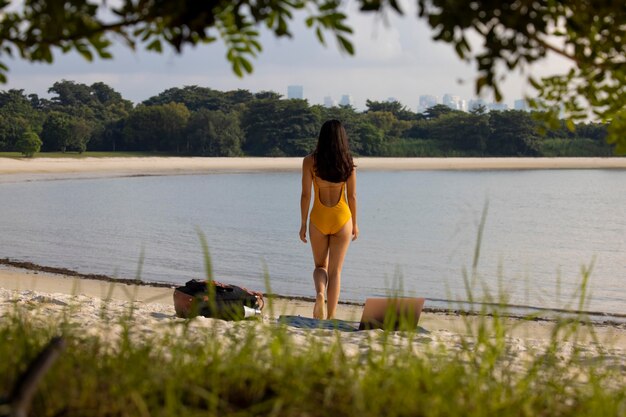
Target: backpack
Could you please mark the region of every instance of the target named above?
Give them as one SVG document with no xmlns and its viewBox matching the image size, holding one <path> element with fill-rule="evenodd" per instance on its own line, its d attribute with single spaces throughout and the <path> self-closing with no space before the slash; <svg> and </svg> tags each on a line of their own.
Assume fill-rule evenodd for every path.
<svg viewBox="0 0 626 417">
<path fill-rule="evenodd" d="M 228 320 L 240 320 L 248 316 L 248 312 L 259 314 L 264 305 L 263 293 L 255 291 L 251 291 L 245 288 L 213 281 L 199 280 L 189 280 L 184 286 L 176 287 L 173 296 L 176 315 L 182 318 L 191 318 L 200 315 L 206 317 L 218 318 Z M 214 300 L 210 299 L 214 296 Z"/>
</svg>

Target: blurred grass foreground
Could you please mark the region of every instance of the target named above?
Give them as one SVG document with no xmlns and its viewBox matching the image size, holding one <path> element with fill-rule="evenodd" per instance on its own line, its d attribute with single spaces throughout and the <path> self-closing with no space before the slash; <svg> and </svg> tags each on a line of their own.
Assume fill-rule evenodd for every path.
<svg viewBox="0 0 626 417">
<path fill-rule="evenodd" d="M 49 297 L 30 292 L 15 293 L 12 305 L 0 319 L 0 415 L 14 415 L 15 389 L 25 371 L 53 337 L 62 336 L 64 348 L 37 385 L 28 415 L 45 416 L 382 416 L 626 416 L 626 386 L 624 382 L 624 357 L 616 358 L 599 343 L 580 344 L 576 341 L 585 333 L 586 340 L 594 340 L 593 327 L 572 319 L 554 321 L 550 339 L 541 344 L 530 345 L 509 336 L 502 317 L 496 310 L 480 317 L 468 335 L 452 334 L 439 338 L 420 331 L 383 331 L 343 332 L 336 330 L 294 329 L 266 319 L 231 322 L 201 317 L 189 320 L 168 317 L 157 325 L 149 321 L 160 313 L 147 311 L 138 303 L 91 299 L 85 296 Z"/>
</svg>

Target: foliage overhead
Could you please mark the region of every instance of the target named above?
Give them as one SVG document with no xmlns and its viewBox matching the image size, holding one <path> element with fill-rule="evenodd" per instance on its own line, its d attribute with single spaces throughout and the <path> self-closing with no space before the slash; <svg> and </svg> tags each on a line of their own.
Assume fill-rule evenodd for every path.
<svg viewBox="0 0 626 417">
<path fill-rule="evenodd" d="M 295 12 L 301 10 L 306 12 L 305 25 L 315 31 L 319 40 L 324 43 L 326 34 L 330 34 L 336 38 L 340 49 L 350 54 L 354 53 L 352 44 L 346 36 L 353 31 L 345 24 L 347 16 L 341 11 L 341 2 L 337 0 L 244 0 L 235 2 L 227 0 L 188 1 L 182 0 L 160 1 L 142 1 L 124 0 L 117 2 L 99 2 L 95 4 L 86 0 L 26 0 L 22 7 L 11 6 L 11 1 L 0 0 L 0 54 L 17 55 L 30 61 L 53 62 L 53 51 L 58 50 L 64 53 L 74 50 L 90 61 L 96 56 L 105 59 L 112 57 L 110 50 L 114 36 L 120 38 L 133 50 L 139 46 L 151 51 L 162 52 L 164 44 L 172 46 L 179 53 L 184 47 L 221 40 L 227 48 L 227 57 L 235 73 L 240 76 L 253 71 L 251 61 L 261 50 L 259 27 L 265 27 L 277 37 L 292 36 L 289 26 Z M 7 67 L 0 62 L 0 81 L 6 81 Z"/>
<path fill-rule="evenodd" d="M 573 0 L 512 1 L 418 0 L 419 16 L 427 20 L 434 33 L 434 39 L 451 44 L 460 58 L 476 63 L 479 75 L 476 81 L 476 93 L 490 87 L 497 99 L 501 98 L 500 83 L 508 71 L 515 69 L 527 69 L 529 65 L 544 59 L 551 52 L 569 61 L 572 66 L 568 72 L 538 79 L 529 76 L 529 81 L 536 88 L 538 98 L 530 102 L 536 108 L 547 110 L 552 122 L 556 121 L 561 110 L 568 115 L 571 121 L 585 119 L 590 111 L 596 120 L 615 121 L 609 129 L 609 141 L 617 144 L 617 151 L 626 152 L 626 123 L 618 121 L 626 121 L 626 7 L 623 1 Z M 471 36 L 478 36 L 480 46 L 470 41 Z"/>
<path fill-rule="evenodd" d="M 498 101 L 501 97 L 500 83 L 509 71 L 516 69 L 524 70 L 553 52 L 573 64 L 567 73 L 536 79 L 528 78 L 537 91 L 537 98 L 532 104 L 537 108 L 543 109 L 554 123 L 562 109 L 570 118 L 570 124 L 591 114 L 600 121 L 613 121 L 608 140 L 617 144 L 617 151 L 626 151 L 626 129 L 626 8 L 622 1 L 576 0 L 507 1 L 417 0 L 418 17 L 425 20 L 432 30 L 434 39 L 452 45 L 459 58 L 476 63 L 478 74 L 475 84 L 477 94 L 485 89 L 492 91 Z M 314 31 L 320 42 L 325 43 L 328 35 L 336 39 L 339 50 L 354 55 L 354 47 L 350 39 L 352 28 L 348 27 L 345 2 L 338 0 L 287 0 L 131 1 L 90 3 L 86 0 L 27 0 L 20 6 L 11 5 L 10 1 L 0 0 L 0 57 L 17 55 L 29 61 L 52 62 L 55 49 L 65 53 L 74 50 L 90 61 L 95 57 L 111 58 L 110 48 L 115 37 L 122 39 L 129 47 L 161 52 L 165 43 L 179 52 L 186 46 L 222 41 L 227 49 L 227 58 L 236 74 L 240 76 L 253 71 L 251 60 L 262 51 L 259 29 L 265 28 L 277 37 L 292 36 L 291 27 L 296 15 L 303 16 L 306 26 Z M 358 0 L 360 13 L 405 13 L 397 0 Z M 0 81 L 6 81 L 7 66 L 0 61 Z"/>
</svg>

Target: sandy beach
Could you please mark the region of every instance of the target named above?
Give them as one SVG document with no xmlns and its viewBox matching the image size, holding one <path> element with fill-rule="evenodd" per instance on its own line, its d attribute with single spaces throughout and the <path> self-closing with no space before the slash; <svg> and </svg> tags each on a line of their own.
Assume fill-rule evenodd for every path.
<svg viewBox="0 0 626 417">
<path fill-rule="evenodd" d="M 0 158 L 0 181 L 11 181 L 109 176 L 170 175 L 226 172 L 296 171 L 301 168 L 302 158 L 220 158 L 198 157 L 169 157 L 77 158 L 42 158 L 29 159 Z M 536 169 L 626 169 L 626 158 L 355 158 L 359 170 L 513 170 Z"/>
<path fill-rule="evenodd" d="M 15 303 L 28 304 L 51 310 L 58 310 L 76 300 L 80 301 L 82 313 L 76 315 L 79 325 L 91 328 L 97 325 L 99 307 L 105 300 L 112 313 L 121 315 L 130 304 L 134 304 L 137 319 L 152 333 L 157 327 L 177 322 L 173 306 L 173 288 L 124 284 L 34 271 L 7 266 L 0 266 L 0 316 L 6 313 Z M 471 337 L 470 328 L 477 326 L 484 317 L 474 316 L 464 317 L 456 313 L 436 312 L 422 312 L 419 324 L 420 328 L 428 333 L 430 340 L 450 346 L 456 346 L 459 337 Z M 555 323 L 550 321 L 531 321 L 511 318 L 505 319 L 509 341 L 519 349 L 526 345 L 541 346 L 549 341 Z M 589 339 L 586 331 L 580 342 L 588 344 L 587 349 L 603 347 L 612 349 L 626 363 L 626 329 L 622 326 L 598 325 L 593 330 L 600 345 Z M 313 302 L 301 299 L 280 298 L 272 300 L 272 307 L 266 306 L 262 313 L 264 323 L 275 323 L 280 316 L 299 316 L 311 318 L 313 309 Z M 336 318 L 354 324 L 360 320 L 363 305 L 339 304 Z M 346 334 L 349 342 L 360 346 L 367 337 L 368 331 Z M 200 327 L 208 325 L 208 322 L 222 321 L 198 317 Z M 293 326 L 292 333 L 297 334 L 309 331 Z M 229 328 L 237 324 L 224 322 L 220 325 Z"/>
</svg>

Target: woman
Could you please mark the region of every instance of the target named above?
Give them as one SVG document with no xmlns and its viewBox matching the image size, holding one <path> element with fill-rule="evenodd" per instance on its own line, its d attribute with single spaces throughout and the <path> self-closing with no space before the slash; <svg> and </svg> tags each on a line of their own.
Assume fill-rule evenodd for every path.
<svg viewBox="0 0 626 417">
<path fill-rule="evenodd" d="M 307 241 L 306 232 L 311 196 L 311 185 L 314 190 L 314 202 L 311 211 L 309 233 L 315 266 L 313 276 L 316 292 L 316 299 L 313 316 L 318 319 L 324 319 L 324 306 L 327 293 L 327 311 L 326 318 L 330 319 L 334 318 L 340 291 L 340 278 L 345 255 L 351 240 L 357 239 L 359 232 L 357 222 L 356 173 L 345 130 L 338 120 L 328 120 L 321 128 L 316 149 L 303 160 L 302 173 L 301 218 L 300 238 L 305 244 Z"/>
</svg>

